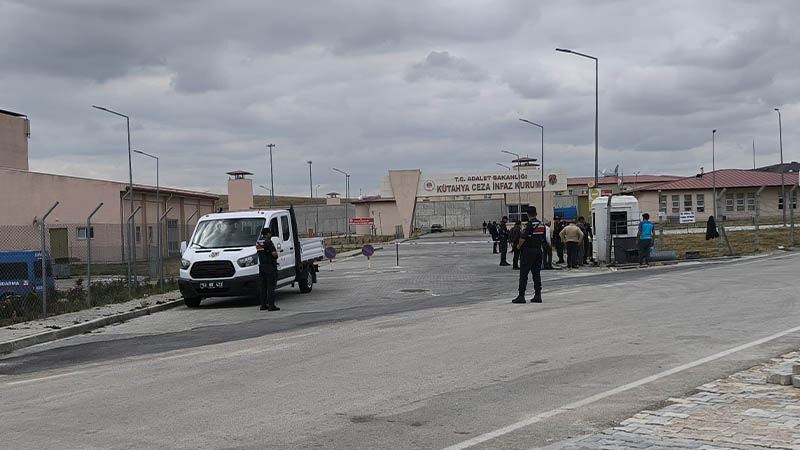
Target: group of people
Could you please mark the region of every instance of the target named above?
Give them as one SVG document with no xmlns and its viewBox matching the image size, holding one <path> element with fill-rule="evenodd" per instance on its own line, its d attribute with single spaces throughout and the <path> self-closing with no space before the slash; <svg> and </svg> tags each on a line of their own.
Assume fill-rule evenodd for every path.
<svg viewBox="0 0 800 450">
<path fill-rule="evenodd" d="M 553 250 L 554 246 L 558 257 L 556 264 L 564 264 L 564 254 L 566 249 L 568 268 L 574 268 L 587 264 L 587 258 L 593 262 L 592 253 L 592 242 L 593 236 L 591 225 L 579 216 L 575 222 L 563 221 L 559 218 L 555 218 L 552 229 L 548 220 L 542 221 L 537 218 L 537 209 L 530 205 L 527 210 L 528 220 L 524 227 L 518 219 L 509 230 L 507 217 L 503 216 L 500 222 L 483 222 L 483 232 L 491 235 L 493 243 L 493 254 L 500 253 L 500 266 L 511 266 L 515 270 L 519 270 L 519 294 L 511 303 L 526 303 L 525 295 L 528 281 L 528 273 L 532 274 L 535 294 L 530 303 L 542 303 L 541 291 L 542 287 L 540 270 L 553 270 Z M 507 263 L 507 254 L 509 242 L 513 253 L 512 264 Z"/>
<path fill-rule="evenodd" d="M 591 226 L 583 217 L 579 217 L 574 222 L 556 217 L 552 226 L 549 220 L 539 222 L 544 228 L 547 239 L 542 242 L 542 269 L 547 270 L 553 270 L 553 250 L 555 249 L 558 259 L 555 264 L 567 264 L 567 268 L 577 268 L 594 261 L 592 254 L 593 231 Z M 509 230 L 508 218 L 504 215 L 499 223 L 492 221 L 483 223 L 483 232 L 490 234 L 493 242 L 493 254 L 500 253 L 500 266 L 512 265 L 514 270 L 520 269 L 520 259 L 521 251 L 520 240 L 523 233 L 522 223 L 517 219 Z M 512 264 L 507 263 L 507 255 L 509 243 L 513 254 Z"/>
</svg>

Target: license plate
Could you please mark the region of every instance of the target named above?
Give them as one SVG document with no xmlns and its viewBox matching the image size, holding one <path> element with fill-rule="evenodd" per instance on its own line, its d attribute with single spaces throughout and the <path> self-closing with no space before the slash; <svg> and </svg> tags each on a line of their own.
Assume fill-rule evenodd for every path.
<svg viewBox="0 0 800 450">
<path fill-rule="evenodd" d="M 200 289 L 220 289 L 224 288 L 224 282 L 220 281 L 213 281 L 211 282 L 200 282 Z"/>
</svg>

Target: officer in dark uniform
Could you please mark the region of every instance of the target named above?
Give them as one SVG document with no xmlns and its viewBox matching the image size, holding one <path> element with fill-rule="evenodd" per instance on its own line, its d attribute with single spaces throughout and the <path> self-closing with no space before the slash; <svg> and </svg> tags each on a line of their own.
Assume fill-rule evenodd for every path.
<svg viewBox="0 0 800 450">
<path fill-rule="evenodd" d="M 519 294 L 516 298 L 512 300 L 512 303 L 526 303 L 525 294 L 527 283 L 528 273 L 532 272 L 534 283 L 535 294 L 530 303 L 542 303 L 541 291 L 542 287 L 540 271 L 542 263 L 542 250 L 543 242 L 549 241 L 549 236 L 547 236 L 545 225 L 536 218 L 537 212 L 534 206 L 528 207 L 528 214 L 529 220 L 526 224 L 519 243 L 521 250 L 521 261 L 519 279 Z"/>
<path fill-rule="evenodd" d="M 281 310 L 275 304 L 275 292 L 277 280 L 278 254 L 274 244 L 271 240 L 272 235 L 270 228 L 264 228 L 261 234 L 261 238 L 257 241 L 256 246 L 259 262 L 259 297 L 261 305 L 260 310 L 276 311 Z"/>
<path fill-rule="evenodd" d="M 498 233 L 499 249 L 501 257 L 499 266 L 507 266 L 511 265 L 507 262 L 507 254 L 508 246 L 509 232 L 507 228 L 507 223 L 508 219 L 506 216 L 502 216 L 501 222 L 498 226 Z"/>
</svg>

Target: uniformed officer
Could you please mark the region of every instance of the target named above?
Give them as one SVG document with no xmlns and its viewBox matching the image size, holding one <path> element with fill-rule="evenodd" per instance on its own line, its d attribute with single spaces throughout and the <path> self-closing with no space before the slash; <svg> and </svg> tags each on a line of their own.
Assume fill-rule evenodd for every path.
<svg viewBox="0 0 800 450">
<path fill-rule="evenodd" d="M 537 212 L 535 206 L 530 206 L 527 211 L 529 220 L 526 224 L 519 243 L 521 250 L 521 260 L 519 280 L 519 294 L 516 298 L 512 300 L 512 303 L 526 303 L 525 295 L 528 273 L 532 272 L 534 283 L 535 294 L 530 303 L 542 303 L 541 291 L 542 287 L 540 271 L 542 263 L 542 248 L 544 241 L 549 244 L 550 238 L 547 234 L 544 224 L 536 218 Z"/>
<path fill-rule="evenodd" d="M 277 280 L 277 262 L 278 254 L 274 244 L 271 239 L 272 236 L 270 228 L 264 228 L 261 234 L 261 238 L 257 241 L 256 246 L 259 262 L 259 297 L 261 305 L 260 310 L 276 311 L 281 310 L 275 304 L 275 292 Z"/>
<path fill-rule="evenodd" d="M 498 236 L 500 256 L 500 266 L 508 266 L 510 265 L 507 261 L 508 242 L 509 238 L 509 232 L 507 226 L 508 217 L 502 216 L 501 222 L 498 226 Z"/>
</svg>

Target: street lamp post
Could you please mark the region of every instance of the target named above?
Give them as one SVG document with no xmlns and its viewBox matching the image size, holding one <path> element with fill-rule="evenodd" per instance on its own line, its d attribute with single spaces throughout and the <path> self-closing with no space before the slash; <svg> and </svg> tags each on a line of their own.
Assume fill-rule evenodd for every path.
<svg viewBox="0 0 800 450">
<path fill-rule="evenodd" d="M 545 186 L 544 181 L 544 169 L 543 165 L 544 145 L 544 127 L 537 123 L 521 118 L 518 120 L 540 128 L 541 132 L 541 157 L 540 161 L 541 181 L 541 199 L 542 217 L 544 217 L 544 196 L 545 198 L 544 190 Z"/>
<path fill-rule="evenodd" d="M 312 171 L 312 162 L 310 159 L 308 162 L 307 160 L 309 167 L 309 180 L 310 194 L 310 198 L 313 198 L 313 190 Z"/>
<path fill-rule="evenodd" d="M 271 184 L 270 195 L 270 207 L 274 207 L 274 177 L 273 168 L 272 149 L 277 145 L 270 143 L 265 146 L 269 149 L 270 163 L 270 180 Z"/>
<path fill-rule="evenodd" d="M 344 206 L 345 206 L 346 231 L 346 235 L 349 239 L 349 217 L 348 206 L 346 201 L 349 197 L 349 182 L 350 174 L 347 173 L 341 170 L 336 168 L 331 169 L 344 175 L 345 175 L 346 179 L 346 189 Z"/>
<path fill-rule="evenodd" d="M 781 181 L 781 196 L 783 200 L 783 222 L 784 228 L 786 225 L 786 211 L 787 207 L 791 208 L 793 206 L 791 199 L 787 200 L 785 194 L 784 170 L 784 166 L 782 146 L 782 133 L 781 114 L 779 108 L 773 108 L 778 113 L 779 125 L 779 143 L 780 147 Z"/>
<path fill-rule="evenodd" d="M 269 188 L 263 185 L 259 185 L 259 187 L 267 191 L 271 194 L 272 192 L 273 191 Z"/>
<path fill-rule="evenodd" d="M 129 193 L 131 218 L 129 224 L 129 235 L 128 276 L 128 285 L 129 297 L 131 293 L 131 282 L 138 284 L 136 279 L 135 254 L 134 220 L 133 218 L 134 208 L 132 176 L 132 162 L 131 151 L 130 128 L 130 118 L 126 115 L 100 106 L 92 105 L 93 108 L 113 114 L 126 119 L 127 140 L 128 148 L 129 170 Z"/>
<path fill-rule="evenodd" d="M 139 150 L 133 150 L 133 152 L 155 159 L 157 172 L 156 175 L 156 194 L 157 206 L 156 217 L 159 218 L 157 226 L 157 231 L 158 235 L 157 240 L 158 262 L 159 280 L 161 288 L 163 292 L 163 273 L 162 266 L 163 268 L 162 253 L 162 239 L 161 214 L 160 192 L 159 171 L 159 157 L 153 155 Z"/>
<path fill-rule="evenodd" d="M 496 163 L 497 165 L 507 169 L 507 170 L 511 171 L 512 169 L 511 167 L 504 164 L 498 163 Z"/>
<path fill-rule="evenodd" d="M 520 221 L 522 220 L 521 201 L 521 179 L 520 170 L 521 160 L 520 162 L 521 157 L 519 154 L 505 150 L 501 150 L 501 152 L 515 156 L 517 161 L 517 166 L 518 178 L 517 182 L 518 190 L 518 209 L 517 213 Z M 543 209 L 543 204 L 542 207 Z"/>
<path fill-rule="evenodd" d="M 718 215 L 718 200 L 716 191 L 715 172 L 715 135 L 718 130 L 714 129 L 712 131 L 712 185 L 714 200 L 714 214 L 717 227 L 719 229 L 720 218 Z M 718 237 L 718 253 L 720 257 L 722 254 L 722 249 L 721 234 L 717 231 Z"/>
<path fill-rule="evenodd" d="M 599 103 L 598 98 L 598 58 L 593 56 L 577 52 L 569 49 L 557 48 L 556 51 L 578 55 L 595 61 L 595 72 L 596 78 L 595 86 L 596 90 L 595 95 L 595 165 L 594 184 L 596 189 L 598 186 L 598 174 L 599 170 L 598 161 L 598 118 L 599 112 L 598 107 Z"/>
</svg>

